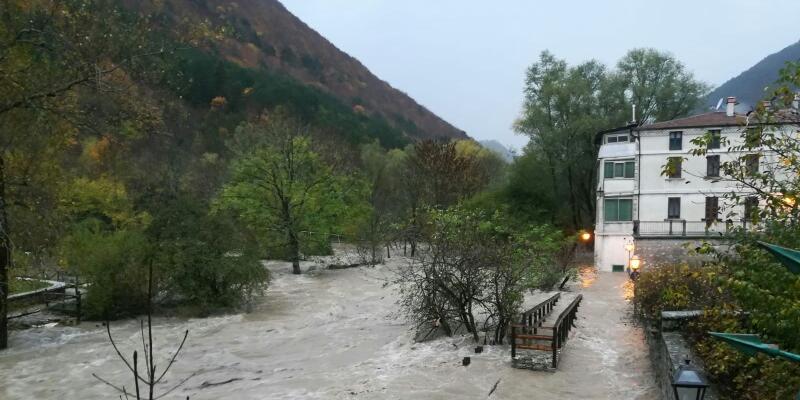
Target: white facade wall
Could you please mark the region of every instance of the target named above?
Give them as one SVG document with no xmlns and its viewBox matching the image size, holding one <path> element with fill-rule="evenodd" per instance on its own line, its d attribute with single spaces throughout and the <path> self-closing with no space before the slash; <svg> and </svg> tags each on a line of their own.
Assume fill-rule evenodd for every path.
<svg viewBox="0 0 800 400">
<path fill-rule="evenodd" d="M 672 221 L 675 232 L 680 232 L 682 221 L 686 221 L 687 230 L 703 230 L 704 226 L 706 197 L 719 197 L 720 220 L 741 221 L 743 214 L 743 206 L 726 203 L 725 193 L 736 192 L 745 195 L 750 191 L 729 180 L 706 177 L 707 164 L 706 155 L 698 156 L 691 155 L 690 151 L 696 147 L 691 141 L 706 134 L 710 129 L 720 129 L 723 140 L 720 149 L 709 149 L 707 155 L 720 155 L 720 164 L 737 159 L 746 153 L 728 151 L 728 147 L 741 144 L 743 127 L 706 127 L 632 131 L 632 143 L 602 143 L 598 158 L 598 172 L 595 256 L 596 265 L 602 270 L 611 270 L 613 265 L 627 265 L 628 257 L 625 244 L 635 241 L 632 222 L 605 222 L 604 200 L 610 198 L 633 198 L 632 220 L 640 221 L 640 229 L 654 226 L 660 229 L 669 226 L 668 211 L 668 198 L 680 197 L 680 218 Z M 634 178 L 604 178 L 604 165 L 606 161 L 632 160 L 636 162 Z M 661 174 L 669 157 L 683 157 L 681 178 L 671 179 Z M 682 150 L 669 150 L 669 134 L 676 131 L 682 132 Z M 774 161 L 774 154 L 763 154 L 759 164 L 760 169 Z M 718 222 L 709 229 L 725 231 L 725 222 Z M 784 126 L 784 134 L 794 135 L 796 127 Z M 675 239 L 676 247 L 686 241 L 685 237 Z M 607 135 L 617 135 L 628 130 L 613 131 Z"/>
</svg>

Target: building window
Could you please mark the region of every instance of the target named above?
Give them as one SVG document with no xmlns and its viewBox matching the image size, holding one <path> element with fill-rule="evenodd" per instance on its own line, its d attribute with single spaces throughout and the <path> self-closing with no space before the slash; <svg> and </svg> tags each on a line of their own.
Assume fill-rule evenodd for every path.
<svg viewBox="0 0 800 400">
<path fill-rule="evenodd" d="M 629 142 L 629 135 L 627 134 L 617 134 L 613 135 L 607 135 L 606 138 L 606 143 L 616 143 Z"/>
<path fill-rule="evenodd" d="M 681 131 L 677 131 L 675 132 L 670 132 L 669 135 L 669 150 L 682 150 L 682 133 Z"/>
<path fill-rule="evenodd" d="M 669 157 L 667 164 L 667 174 L 668 178 L 672 179 L 676 179 L 681 178 L 682 174 L 682 165 L 683 157 Z"/>
<path fill-rule="evenodd" d="M 713 130 L 709 131 L 710 136 L 710 140 L 708 144 L 708 149 L 720 149 L 721 145 L 721 130 L 717 129 Z"/>
<path fill-rule="evenodd" d="M 606 161 L 604 164 L 604 178 L 610 179 L 617 178 L 633 178 L 635 173 L 635 162 L 630 160 L 623 161 Z"/>
<path fill-rule="evenodd" d="M 632 221 L 632 199 L 625 199 L 607 198 L 604 202 L 604 220 L 607 222 L 628 221 Z"/>
<path fill-rule="evenodd" d="M 757 215 L 758 211 L 758 206 L 759 202 L 758 197 L 752 196 L 746 198 L 744 204 L 744 218 L 746 221 L 750 221 L 754 220 Z"/>
<path fill-rule="evenodd" d="M 718 197 L 706 197 L 705 202 L 705 218 L 704 220 L 708 223 L 718 220 L 719 208 Z"/>
<path fill-rule="evenodd" d="M 680 219 L 681 200 L 680 197 L 669 197 L 668 200 L 668 219 Z"/>
<path fill-rule="evenodd" d="M 762 127 L 751 127 L 747 129 L 745 135 L 745 146 L 750 147 L 760 147 L 762 144 Z"/>
<path fill-rule="evenodd" d="M 720 155 L 714 155 L 712 156 L 707 156 L 707 170 L 706 177 L 720 177 Z"/>
<path fill-rule="evenodd" d="M 745 162 L 745 171 L 747 175 L 756 175 L 759 171 L 759 154 L 749 154 L 744 156 Z"/>
</svg>

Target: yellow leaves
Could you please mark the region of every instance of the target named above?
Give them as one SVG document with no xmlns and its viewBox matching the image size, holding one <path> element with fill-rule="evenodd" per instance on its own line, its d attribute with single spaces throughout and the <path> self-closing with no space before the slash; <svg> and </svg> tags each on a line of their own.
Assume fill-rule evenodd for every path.
<svg viewBox="0 0 800 400">
<path fill-rule="evenodd" d="M 210 104 L 212 110 L 218 110 L 224 108 L 227 104 L 227 99 L 223 96 L 217 96 L 212 99 Z"/>
<path fill-rule="evenodd" d="M 59 205 L 59 211 L 68 217 L 77 219 L 90 218 L 96 218 L 109 221 L 117 227 L 134 226 L 145 227 L 151 222 L 152 218 L 147 212 L 136 213 L 123 184 L 107 177 L 103 177 L 96 179 L 78 178 L 65 185 L 60 194 Z"/>
<path fill-rule="evenodd" d="M 108 153 L 111 146 L 111 142 L 108 136 L 103 136 L 102 138 L 93 143 L 88 146 L 86 154 L 93 161 L 99 163 L 104 157 Z"/>
</svg>

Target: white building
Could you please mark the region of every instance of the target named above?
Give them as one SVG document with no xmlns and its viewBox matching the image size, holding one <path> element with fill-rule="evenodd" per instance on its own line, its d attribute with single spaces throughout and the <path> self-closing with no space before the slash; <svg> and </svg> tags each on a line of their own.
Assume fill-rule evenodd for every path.
<svg viewBox="0 0 800 400">
<path fill-rule="evenodd" d="M 744 154 L 731 152 L 727 148 L 741 142 L 742 132 L 754 126 L 745 116 L 734 112 L 735 98 L 728 98 L 726 110 L 640 126 L 631 125 L 598 133 L 597 140 L 600 145 L 598 159 L 597 211 L 595 233 L 595 262 L 600 270 L 622 270 L 627 267 L 631 254 L 629 244 L 633 244 L 634 254 L 647 247 L 661 246 L 662 254 L 669 254 L 669 248 L 674 249 L 673 254 L 685 254 L 682 244 L 688 241 L 711 237 L 721 237 L 731 226 L 745 224 L 745 216 L 756 199 L 746 200 L 747 206 L 726 204 L 723 194 L 735 191 L 747 198 L 746 190 L 737 187 L 735 183 L 720 177 L 720 164 L 739 157 Z M 728 146 L 713 139 L 705 156 L 694 156 L 689 151 L 696 147 L 691 141 L 709 132 L 716 137 L 728 139 Z M 661 175 L 670 158 L 674 158 L 673 176 Z M 671 260 L 649 260 L 643 256 L 645 264 Z M 752 168 L 758 168 L 759 158 L 754 156 Z"/>
</svg>

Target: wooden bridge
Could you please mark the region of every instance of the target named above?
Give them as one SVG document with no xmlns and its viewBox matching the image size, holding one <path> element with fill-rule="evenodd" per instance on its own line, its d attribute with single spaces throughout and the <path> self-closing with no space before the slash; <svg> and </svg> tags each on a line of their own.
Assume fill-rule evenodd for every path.
<svg viewBox="0 0 800 400">
<path fill-rule="evenodd" d="M 582 300 L 582 295 L 578 294 L 564 309 L 560 311 L 552 324 L 547 323 L 548 319 L 552 319 L 557 304 L 561 297 L 561 293 L 557 293 L 523 313 L 520 324 L 511 325 L 511 352 L 512 362 L 517 360 L 518 350 L 545 351 L 552 353 L 551 367 L 555 369 L 558 364 L 558 352 L 567 340 L 570 332 L 575 325 L 578 308 Z"/>
</svg>

